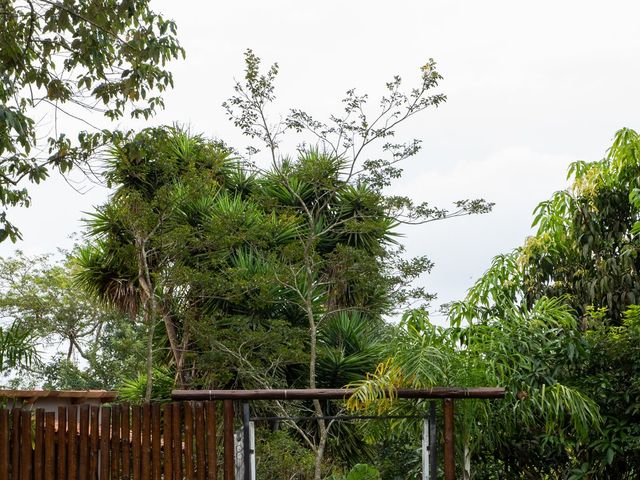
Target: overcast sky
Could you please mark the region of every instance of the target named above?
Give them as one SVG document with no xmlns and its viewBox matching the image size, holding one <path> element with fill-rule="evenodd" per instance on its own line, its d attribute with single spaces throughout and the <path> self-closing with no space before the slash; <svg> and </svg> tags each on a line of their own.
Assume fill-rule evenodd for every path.
<svg viewBox="0 0 640 480">
<path fill-rule="evenodd" d="M 303 108 L 321 117 L 339 109 L 339 100 L 347 88 L 355 87 L 376 97 L 393 74 L 399 74 L 410 84 L 418 78 L 420 65 L 433 56 L 443 77 L 441 90 L 449 100 L 438 109 L 425 112 L 399 130 L 399 138 L 422 138 L 425 147 L 405 168 L 405 176 L 395 189 L 418 200 L 446 206 L 456 199 L 480 196 L 497 203 L 493 213 L 484 216 L 460 218 L 405 230 L 409 254 L 428 254 L 437 264 L 432 274 L 423 280 L 430 290 L 439 293 L 438 303 L 460 298 L 488 266 L 493 256 L 519 246 L 530 231 L 532 208 L 564 185 L 567 165 L 574 160 L 597 160 L 603 156 L 617 128 L 639 127 L 640 86 L 640 2 L 630 1 L 399 1 L 239 1 L 229 2 L 152 0 L 155 9 L 178 22 L 179 36 L 187 52 L 187 60 L 174 63 L 175 89 L 166 95 L 166 110 L 153 119 L 152 124 L 180 122 L 194 130 L 240 146 L 246 143 L 226 118 L 221 103 L 232 94 L 233 80 L 242 76 L 244 49 L 251 48 L 268 63 L 278 61 L 281 71 L 278 83 L 278 106 Z M 29 253 L 49 252 L 71 244 L 67 237 L 80 229 L 79 218 L 106 198 L 107 192 L 98 186 L 80 195 L 58 178 L 33 190 L 33 207 L 13 213 L 26 238 L 17 247 Z M 8 255 L 16 246 L 0 244 L 0 254 Z"/>
</svg>

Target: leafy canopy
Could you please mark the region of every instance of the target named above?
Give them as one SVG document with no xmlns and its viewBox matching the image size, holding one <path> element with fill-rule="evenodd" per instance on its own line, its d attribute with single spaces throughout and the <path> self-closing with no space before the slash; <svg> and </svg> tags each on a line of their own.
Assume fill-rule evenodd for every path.
<svg viewBox="0 0 640 480">
<path fill-rule="evenodd" d="M 0 14 L 3 24 L 0 34 L 0 204 L 5 208 L 13 206 L 29 206 L 29 197 L 25 182 L 38 183 L 46 179 L 51 168 L 65 173 L 75 165 L 84 165 L 98 148 L 111 139 L 113 132 L 97 129 L 88 121 L 89 113 L 95 111 L 113 120 L 121 118 L 129 107 L 132 117 L 147 118 L 164 105 L 159 94 L 173 84 L 172 74 L 165 68 L 168 62 L 184 54 L 176 38 L 176 24 L 151 11 L 148 0 L 3 0 L 0 4 Z M 58 119 L 64 117 L 90 128 L 80 132 L 74 142 L 67 134 L 58 132 Z M 3 209 L 0 213 L 0 241 L 9 238 L 14 242 L 21 236 Z M 44 134 L 41 129 L 42 122 L 49 123 L 50 131 Z"/>
</svg>

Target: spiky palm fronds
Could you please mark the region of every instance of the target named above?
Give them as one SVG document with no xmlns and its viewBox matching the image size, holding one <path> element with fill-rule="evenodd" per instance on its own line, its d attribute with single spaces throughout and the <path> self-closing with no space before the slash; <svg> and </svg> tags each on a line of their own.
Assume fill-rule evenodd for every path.
<svg viewBox="0 0 640 480">
<path fill-rule="evenodd" d="M 8 327 L 0 328 L 0 368 L 9 369 L 19 367 L 28 367 L 39 364 L 40 360 L 40 356 L 36 346 L 36 338 L 33 331 L 25 327 L 18 321 L 14 321 Z"/>
<path fill-rule="evenodd" d="M 119 309 L 134 318 L 140 309 L 140 295 L 137 280 L 138 274 L 136 265 L 127 260 L 136 257 L 132 245 L 121 245 L 117 247 L 105 241 L 99 241 L 94 244 L 85 246 L 78 249 L 74 262 L 74 280 L 76 285 L 95 297 Z"/>
</svg>

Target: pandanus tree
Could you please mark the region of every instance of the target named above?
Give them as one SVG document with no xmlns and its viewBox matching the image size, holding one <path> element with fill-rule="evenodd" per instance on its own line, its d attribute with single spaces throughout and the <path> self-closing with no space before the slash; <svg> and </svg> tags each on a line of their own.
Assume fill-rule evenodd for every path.
<svg viewBox="0 0 640 480">
<path fill-rule="evenodd" d="M 179 332 L 180 326 L 173 310 L 177 296 L 172 294 L 175 286 L 166 284 L 166 272 L 172 263 L 171 253 L 177 239 L 169 234 L 177 216 L 182 199 L 205 182 L 209 188 L 215 184 L 215 178 L 224 169 L 230 153 L 218 144 L 209 144 L 176 129 L 156 129 L 147 131 L 113 147 L 107 174 L 108 183 L 116 189 L 109 203 L 100 208 L 88 219 L 88 232 L 94 241 L 79 252 L 77 261 L 80 267 L 76 280 L 90 292 L 135 318 L 140 313 L 149 330 L 148 374 L 151 370 L 151 347 L 156 321 L 163 324 L 178 384 L 183 386 L 184 349 Z M 149 375 L 148 394 L 151 387 L 151 375 Z"/>
</svg>

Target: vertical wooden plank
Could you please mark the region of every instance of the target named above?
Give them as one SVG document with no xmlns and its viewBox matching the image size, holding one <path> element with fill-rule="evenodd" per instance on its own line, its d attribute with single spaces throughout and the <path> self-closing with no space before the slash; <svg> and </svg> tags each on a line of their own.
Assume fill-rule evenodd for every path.
<svg viewBox="0 0 640 480">
<path fill-rule="evenodd" d="M 16 480 L 20 478 L 20 412 L 20 408 L 13 408 L 11 411 L 11 448 L 10 446 L 11 454 L 11 478 Z"/>
<path fill-rule="evenodd" d="M 112 417 L 111 426 L 111 479 L 120 479 L 120 431 L 120 412 L 121 410 L 120 405 L 113 405 L 111 412 Z"/>
<path fill-rule="evenodd" d="M 141 406 L 132 406 L 132 413 L 132 468 L 133 480 L 141 480 L 141 410 Z"/>
<path fill-rule="evenodd" d="M 68 408 L 68 422 L 67 441 L 68 445 L 67 458 L 67 475 L 69 480 L 73 480 L 77 479 L 78 463 L 78 453 L 77 455 L 78 445 L 77 439 L 78 431 L 78 409 L 77 405 L 70 405 Z"/>
<path fill-rule="evenodd" d="M 34 480 L 44 480 L 44 409 L 38 408 L 35 413 L 35 428 L 34 451 Z"/>
<path fill-rule="evenodd" d="M 183 448 L 181 422 L 181 403 L 174 403 L 172 406 L 172 418 L 173 450 L 173 467 L 175 480 L 183 480 L 182 469 L 182 456 Z"/>
<path fill-rule="evenodd" d="M 55 439 L 55 422 L 56 420 L 54 412 L 46 412 L 45 415 L 44 456 L 45 460 L 44 477 L 45 480 L 55 480 L 56 464 Z"/>
<path fill-rule="evenodd" d="M 91 406 L 90 411 L 90 440 L 89 471 L 89 480 L 98 480 L 99 450 L 99 441 L 100 437 L 99 426 L 99 407 L 95 406 Z"/>
<path fill-rule="evenodd" d="M 110 476 L 110 423 L 111 411 L 110 407 L 101 407 L 100 420 L 101 425 L 100 434 L 100 466 L 99 470 L 100 476 L 100 480 L 108 480 Z"/>
<path fill-rule="evenodd" d="M 78 471 L 80 480 L 84 480 L 88 479 L 89 473 L 89 448 L 90 444 L 89 439 L 89 426 L 90 406 L 87 404 L 80 406 L 79 452 Z"/>
<path fill-rule="evenodd" d="M 162 447 L 163 453 L 164 475 L 164 480 L 173 480 L 173 453 L 172 442 L 173 438 L 172 431 L 172 408 L 171 404 L 164 404 L 162 407 L 162 437 L 163 443 Z"/>
<path fill-rule="evenodd" d="M 217 480 L 217 439 L 216 416 L 216 404 L 212 401 L 207 401 L 205 404 L 206 422 L 207 430 L 207 480 Z"/>
<path fill-rule="evenodd" d="M 149 403 L 144 403 L 142 409 L 142 424 L 141 435 L 142 439 L 141 444 L 142 444 L 141 453 L 141 476 L 142 480 L 150 480 L 151 476 L 150 453 L 151 421 L 151 408 Z"/>
<path fill-rule="evenodd" d="M 454 420 L 454 400 L 447 397 L 444 401 L 444 472 L 445 480 L 455 480 L 456 474 L 455 469 Z"/>
<path fill-rule="evenodd" d="M 130 408 L 129 404 L 121 404 L 121 436 L 122 452 L 121 456 L 122 466 L 122 480 L 130 480 L 130 433 L 131 435 L 130 426 Z"/>
<path fill-rule="evenodd" d="M 223 436 L 224 458 L 224 463 L 223 467 L 224 471 L 224 480 L 234 480 L 235 473 L 234 454 L 234 438 L 233 425 L 234 409 L 232 400 L 223 400 Z"/>
<path fill-rule="evenodd" d="M 188 480 L 194 480 L 194 469 L 193 446 L 193 408 L 191 402 L 184 402 L 183 406 L 184 408 L 184 458 L 185 478 Z"/>
<path fill-rule="evenodd" d="M 162 465 L 161 454 L 161 440 L 160 436 L 161 428 L 160 424 L 161 420 L 160 416 L 161 412 L 160 404 L 156 402 L 152 404 L 152 475 L 153 480 L 161 480 Z"/>
<path fill-rule="evenodd" d="M 9 480 L 9 443 L 10 439 L 9 428 L 9 410 L 3 407 L 0 411 L 0 480 Z"/>
<path fill-rule="evenodd" d="M 21 411 L 20 448 L 20 480 L 32 480 L 32 458 L 33 452 L 32 448 L 31 427 L 32 418 L 31 411 L 27 410 L 23 410 Z"/>
<path fill-rule="evenodd" d="M 206 480 L 205 455 L 206 455 L 204 413 L 204 408 L 202 402 L 197 402 L 195 405 L 195 426 L 196 448 L 196 469 L 197 480 Z"/>
<path fill-rule="evenodd" d="M 67 449 L 66 442 L 67 416 L 67 408 L 61 405 L 58 409 L 58 416 L 57 453 L 57 479 L 67 479 L 66 471 L 67 473 L 66 467 L 67 463 L 66 456 Z"/>
</svg>

